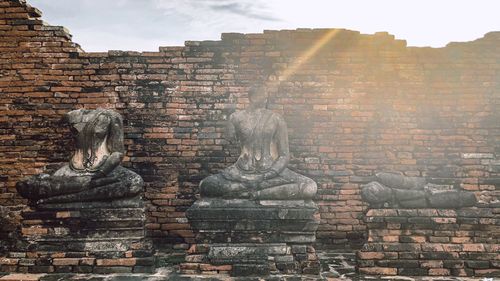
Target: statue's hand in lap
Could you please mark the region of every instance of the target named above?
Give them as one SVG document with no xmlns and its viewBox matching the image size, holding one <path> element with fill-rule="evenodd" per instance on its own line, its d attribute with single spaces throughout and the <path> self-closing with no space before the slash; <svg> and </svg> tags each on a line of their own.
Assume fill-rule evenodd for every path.
<svg viewBox="0 0 500 281">
<path fill-rule="evenodd" d="M 89 110 L 82 109 L 69 112 L 65 117 L 71 128 L 75 144 L 75 148 L 69 162 L 58 170 L 52 175 L 41 175 L 32 177 L 17 184 L 17 189 L 22 196 L 37 204 L 50 203 L 67 203 L 89 201 L 110 201 L 116 199 L 134 197 L 142 190 L 143 182 L 140 176 L 131 171 L 120 166 L 124 154 L 123 133 L 123 121 L 120 115 L 112 110 L 105 109 Z"/>
<path fill-rule="evenodd" d="M 105 186 L 114 183 L 121 181 L 115 176 L 103 176 L 101 177 L 96 177 L 98 178 L 93 177 L 89 182 L 88 186 L 90 187 L 88 188 L 96 188 L 101 186 Z"/>
<path fill-rule="evenodd" d="M 231 166 L 222 171 L 222 173 L 223 177 L 231 181 L 235 181 L 240 182 L 244 184 L 253 185 L 257 184 L 263 181 L 265 177 L 261 174 L 249 174 L 243 173 L 234 166 Z"/>
<path fill-rule="evenodd" d="M 262 175 L 247 175 L 243 180 L 242 184 L 243 183 L 246 186 L 251 189 L 258 189 L 261 182 L 263 182 L 264 178 Z"/>
</svg>

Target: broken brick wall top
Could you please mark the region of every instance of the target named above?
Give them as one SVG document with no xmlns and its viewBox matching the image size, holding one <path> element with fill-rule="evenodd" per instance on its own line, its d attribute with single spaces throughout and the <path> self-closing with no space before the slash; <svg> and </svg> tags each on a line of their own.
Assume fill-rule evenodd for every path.
<svg viewBox="0 0 500 281">
<path fill-rule="evenodd" d="M 182 47 L 160 47 L 158 52 L 130 52 L 84 53 L 64 28 L 44 24 L 40 19 L 40 12 L 19 0 L 0 0 L 0 205 L 12 206 L 26 203 L 17 195 L 14 185 L 20 178 L 56 168 L 69 157 L 69 131 L 60 124 L 61 115 L 74 108 L 112 107 L 124 115 L 127 152 L 125 165 L 140 174 L 145 180 L 148 205 L 148 228 L 150 235 L 172 242 L 180 242 L 192 236 L 184 212 L 194 202 L 199 181 L 235 161 L 239 151 L 222 139 L 222 127 L 227 115 L 247 104 L 246 87 L 266 80 L 270 94 L 269 108 L 284 115 L 289 127 L 291 168 L 315 179 L 320 187 L 316 200 L 320 206 L 322 222 L 318 232 L 319 242 L 341 247 L 363 235 L 365 228 L 361 217 L 366 207 L 360 200 L 359 185 L 376 171 L 387 170 L 401 171 L 407 175 L 428 176 L 458 182 L 463 189 L 476 191 L 481 200 L 489 202 L 499 197 L 494 185 L 483 184 L 483 179 L 497 177 L 500 170 L 500 91 L 500 33 L 494 32 L 472 42 L 450 44 L 444 48 L 410 48 L 403 42 L 386 33 L 363 35 L 353 31 L 326 29 L 310 29 L 286 31 L 267 31 L 261 34 L 223 34 L 220 41 L 187 42 Z"/>
</svg>

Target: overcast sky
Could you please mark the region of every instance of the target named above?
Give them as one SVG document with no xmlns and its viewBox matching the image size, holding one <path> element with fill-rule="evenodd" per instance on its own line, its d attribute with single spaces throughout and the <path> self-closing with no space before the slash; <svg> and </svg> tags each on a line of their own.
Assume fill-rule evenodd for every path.
<svg viewBox="0 0 500 281">
<path fill-rule="evenodd" d="M 489 31 L 500 31 L 500 0 L 494 0 L 27 0 L 30 4 L 42 10 L 44 20 L 52 25 L 61 25 L 67 27 L 73 36 L 73 40 L 81 45 L 84 50 L 89 51 L 124 50 L 157 51 L 159 46 L 180 46 L 187 40 L 219 40 L 221 32 L 259 33 L 266 29 L 327 28 L 345 28 L 369 34 L 380 31 L 387 31 L 400 39 L 406 39 L 409 46 L 424 46 L 441 47 L 452 41 L 470 41 L 481 37 Z"/>
</svg>

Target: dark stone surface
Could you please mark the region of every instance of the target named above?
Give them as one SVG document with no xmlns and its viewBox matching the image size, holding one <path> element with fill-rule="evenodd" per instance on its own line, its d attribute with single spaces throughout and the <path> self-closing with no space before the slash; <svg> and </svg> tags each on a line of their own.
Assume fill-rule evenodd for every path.
<svg viewBox="0 0 500 281">
<path fill-rule="evenodd" d="M 212 242 L 216 243 L 229 242 L 243 243 L 259 241 L 265 243 L 294 242 L 312 243 L 315 239 L 315 232 L 318 226 L 319 222 L 315 215 L 318 210 L 314 202 L 301 200 L 291 201 L 256 201 L 240 199 L 227 199 L 206 198 L 196 201 L 187 212 L 187 216 L 191 225 L 197 236 L 199 242 Z"/>
<path fill-rule="evenodd" d="M 367 184 L 361 189 L 361 195 L 364 200 L 378 206 L 378 205 L 382 206 L 383 203 L 392 201 L 392 189 L 379 183 L 374 181 Z"/>
<path fill-rule="evenodd" d="M 451 191 L 445 191 L 447 192 L 439 191 L 433 192 L 431 191 L 428 197 L 429 204 L 431 207 L 446 208 L 454 208 L 461 207 L 474 206 L 477 202 L 476 198 L 474 194 L 470 192 L 463 192 L 455 190 Z"/>
<path fill-rule="evenodd" d="M 267 265 L 263 264 L 235 264 L 231 273 L 232 276 L 268 276 L 270 272 L 269 268 Z"/>
<path fill-rule="evenodd" d="M 228 140 L 239 144 L 241 153 L 235 164 L 226 168 L 219 174 L 209 176 L 200 182 L 200 193 L 201 197 L 233 199 L 233 198 L 263 200 L 263 199 L 280 200 L 312 199 L 317 191 L 317 186 L 314 181 L 287 168 L 290 157 L 287 128 L 284 118 L 279 114 L 265 108 L 267 101 L 267 93 L 265 87 L 252 87 L 249 91 L 250 106 L 244 110 L 238 111 L 230 115 L 226 128 L 226 136 Z"/>
<path fill-rule="evenodd" d="M 39 209 L 27 210 L 22 213 L 22 230 L 23 236 L 21 246 L 16 250 L 20 252 L 31 252 L 37 254 L 32 258 L 34 265 L 26 265 L 29 271 L 44 273 L 53 271 L 60 272 L 87 273 L 101 273 L 105 274 L 120 272 L 153 272 L 155 263 L 153 256 L 152 243 L 146 237 L 144 226 L 145 220 L 145 208 L 139 196 L 128 201 L 136 201 L 132 205 L 142 207 L 126 208 L 89 208 L 85 205 L 78 209 L 73 204 L 70 209 Z M 127 263 L 123 266 L 109 265 L 100 266 L 94 262 L 90 264 L 74 264 L 72 260 L 89 258 L 106 260 L 125 259 Z M 65 259 L 72 265 L 52 264 L 54 253 L 63 264 Z M 64 256 L 59 255 L 64 252 Z"/>
<path fill-rule="evenodd" d="M 266 109 L 267 93 L 263 87 L 254 87 L 249 90 L 250 105 L 247 109 L 233 113 L 229 118 L 226 130 L 228 140 L 239 142 L 241 153 L 236 163 L 224 169 L 221 173 L 207 177 L 200 182 L 200 194 L 202 198 L 194 203 L 187 211 L 186 215 L 195 234 L 197 245 L 205 244 L 209 249 L 208 254 L 202 253 L 202 261 L 205 257 L 211 265 L 231 265 L 230 274 L 238 276 L 259 275 L 268 275 L 271 271 L 292 272 L 317 272 L 319 267 L 315 254 L 310 252 L 310 257 L 304 253 L 291 253 L 291 246 L 306 246 L 316 241 L 315 233 L 319 225 L 318 208 L 312 200 L 318 188 L 314 181 L 287 168 L 290 156 L 289 151 L 287 127 L 282 116 Z M 197 270 L 196 265 L 186 264 L 187 269 L 204 271 L 200 266 Z M 185 259 L 189 263 L 190 255 Z M 195 255 L 194 260 L 201 259 Z"/>
<path fill-rule="evenodd" d="M 371 182 L 362 186 L 361 193 L 362 199 L 370 204 L 370 208 L 458 208 L 475 206 L 478 203 L 474 193 L 455 189 L 451 189 L 447 186 L 441 186 L 427 183 L 425 178 L 403 176 L 403 175 L 395 173 L 376 173 L 376 181 Z"/>
<path fill-rule="evenodd" d="M 229 244 L 211 244 L 209 249 L 208 258 L 211 264 L 267 264 L 267 256 L 282 256 L 287 254 L 288 247 L 285 243 L 279 244 L 242 244 L 233 243 Z"/>
<path fill-rule="evenodd" d="M 427 201 L 426 198 L 420 198 L 418 199 L 408 200 L 404 201 L 400 201 L 399 204 L 401 207 L 408 208 L 424 208 L 428 207 Z"/>
<path fill-rule="evenodd" d="M 417 177 L 412 177 L 402 176 L 401 174 L 392 172 L 382 172 L 376 174 L 377 181 L 382 184 L 390 188 L 403 189 L 415 190 L 416 189 L 424 189 L 426 182 L 425 178 Z"/>
<path fill-rule="evenodd" d="M 6 253 L 10 250 L 12 246 L 14 246 L 19 238 L 19 234 L 18 229 L 19 227 L 17 222 L 20 211 L 11 209 L 6 207 L 0 206 L 0 256 Z"/>
<path fill-rule="evenodd" d="M 141 274 L 135 270 L 139 267 L 134 267 L 133 273 L 118 273 L 102 275 L 94 274 L 80 274 L 62 273 L 48 274 L 41 277 L 39 281 L 66 281 L 70 280 L 79 281 L 158 281 L 162 280 L 179 281 L 226 281 L 230 280 L 245 281 L 312 281 L 327 280 L 326 277 L 330 277 L 337 271 L 341 272 L 344 276 L 344 280 L 359 280 L 353 278 L 355 278 L 353 254 L 349 253 L 320 253 L 323 265 L 321 275 L 293 274 L 265 275 L 269 273 L 265 267 L 245 264 L 239 265 L 235 265 L 236 271 L 240 274 L 246 274 L 246 276 L 232 277 L 227 274 L 197 275 L 181 275 L 172 266 L 159 268 L 152 274 Z"/>
<path fill-rule="evenodd" d="M 264 220 L 310 220 L 318 209 L 315 203 L 311 201 L 298 200 L 294 201 L 258 201 L 239 199 L 219 199 L 205 198 L 197 201 L 189 208 L 186 214 L 190 221 L 203 220 L 214 220 L 218 219 L 223 220 L 231 219 Z"/>
<path fill-rule="evenodd" d="M 397 201 L 412 201 L 422 199 L 426 200 L 425 199 L 425 191 L 423 190 L 407 190 L 397 189 L 393 189 L 394 196 Z"/>
<path fill-rule="evenodd" d="M 416 268 L 400 268 L 398 271 L 399 276 L 400 275 L 409 276 L 427 276 L 428 274 L 428 269 Z"/>
<path fill-rule="evenodd" d="M 233 265 L 230 274 L 236 276 L 246 276 L 250 274 L 267 274 L 279 272 L 286 272 L 315 274 L 319 267 L 317 260 L 310 260 L 311 257 L 315 257 L 311 244 L 315 241 L 315 232 L 319 224 L 319 220 L 317 216 L 318 209 L 315 203 L 310 200 L 258 200 L 236 199 L 202 198 L 194 203 L 187 211 L 187 216 L 195 235 L 198 249 L 211 265 Z M 206 246 L 206 253 L 201 251 Z"/>
<path fill-rule="evenodd" d="M 467 266 L 467 267 L 475 269 L 486 269 L 491 267 L 490 262 L 491 261 L 484 260 L 486 261 L 472 260 L 468 260 L 470 261 L 465 261 L 465 263 Z"/>
<path fill-rule="evenodd" d="M 135 173 L 119 165 L 124 157 L 123 130 L 123 119 L 117 112 L 107 109 L 99 109 L 93 110 L 79 109 L 67 113 L 65 118 L 70 127 L 74 137 L 75 149 L 69 162 L 51 175 L 45 174 L 40 174 L 18 182 L 16 186 L 18 193 L 25 198 L 29 199 L 31 205 L 37 205 L 43 208 L 80 208 L 84 206 L 91 208 L 106 206 L 110 202 L 117 199 L 137 197 L 143 191 L 143 179 Z"/>
</svg>

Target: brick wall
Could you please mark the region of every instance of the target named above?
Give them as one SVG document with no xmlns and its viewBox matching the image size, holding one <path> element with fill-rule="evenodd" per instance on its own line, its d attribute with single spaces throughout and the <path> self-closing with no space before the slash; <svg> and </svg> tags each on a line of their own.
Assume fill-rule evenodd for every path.
<svg viewBox="0 0 500 281">
<path fill-rule="evenodd" d="M 19 0 L 0 0 L 0 205 L 12 206 L 25 204 L 13 187 L 20 178 L 56 168 L 69 157 L 69 131 L 59 123 L 61 116 L 73 108 L 112 107 L 124 115 L 127 152 L 124 165 L 139 173 L 145 180 L 148 205 L 148 232 L 166 243 L 190 241 L 192 236 L 184 212 L 195 200 L 200 180 L 234 162 L 238 154 L 237 148 L 222 140 L 222 126 L 229 113 L 246 105 L 246 86 L 266 80 L 271 97 L 269 107 L 284 115 L 289 127 L 291 168 L 316 180 L 320 189 L 317 197 L 322 221 L 317 236 L 320 244 L 331 247 L 344 247 L 359 240 L 367 230 L 362 218 L 366 207 L 360 200 L 359 185 L 376 171 L 387 170 L 403 171 L 408 175 L 458 179 L 464 189 L 476 191 L 485 202 L 499 197 L 494 185 L 482 183 L 478 180 L 499 176 L 500 133 L 499 52 L 500 32 L 492 32 L 473 42 L 449 44 L 446 48 L 414 48 L 386 33 L 364 35 L 354 31 L 327 29 L 268 31 L 258 34 L 223 34 L 220 41 L 188 41 L 181 47 L 160 47 L 158 52 L 111 51 L 104 53 L 84 53 L 64 28 L 44 24 L 40 18 L 41 13 Z"/>
<path fill-rule="evenodd" d="M 460 210 L 440 209 L 372 209 L 367 212 L 365 219 L 368 230 L 368 238 L 366 243 L 358 254 L 359 273 L 374 275 L 445 276 L 480 276 L 500 277 L 500 222 L 498 218 L 500 213 L 500 208 L 465 208 Z"/>
</svg>

